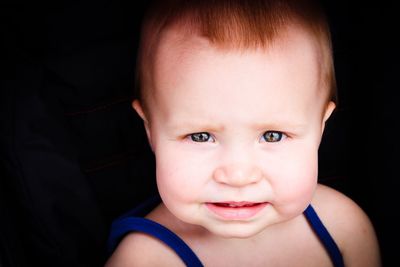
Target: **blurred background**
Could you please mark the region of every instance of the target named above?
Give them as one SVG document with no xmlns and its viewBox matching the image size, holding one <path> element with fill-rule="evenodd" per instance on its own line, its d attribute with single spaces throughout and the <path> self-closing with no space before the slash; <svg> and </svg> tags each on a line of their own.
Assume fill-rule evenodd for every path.
<svg viewBox="0 0 400 267">
<path fill-rule="evenodd" d="M 107 256 L 105 245 L 112 220 L 156 192 L 154 180 L 154 159 L 149 149 L 140 120 L 131 108 L 136 53 L 140 22 L 146 1 L 61 1 L 52 6 L 25 5 L 10 3 L 0 5 L 0 60 L 1 64 L 0 123 L 0 266 L 103 266 Z M 396 221 L 398 208 L 397 194 L 400 186 L 396 167 L 399 144 L 397 136 L 398 118 L 398 45 L 395 40 L 399 32 L 393 4 L 325 0 L 324 3 L 331 26 L 340 105 L 328 123 L 321 145 L 319 173 L 320 181 L 341 191 L 357 202 L 371 218 L 379 238 L 384 266 L 393 266 L 398 233 Z"/>
</svg>

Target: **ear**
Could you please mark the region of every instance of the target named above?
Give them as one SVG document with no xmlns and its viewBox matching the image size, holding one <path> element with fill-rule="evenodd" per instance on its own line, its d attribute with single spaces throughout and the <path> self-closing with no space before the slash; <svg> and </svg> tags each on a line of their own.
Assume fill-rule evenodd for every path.
<svg viewBox="0 0 400 267">
<path fill-rule="evenodd" d="M 153 150 L 153 148 L 152 142 L 150 129 L 149 127 L 149 123 L 147 118 L 143 110 L 142 106 L 139 101 L 140 100 L 135 100 L 132 102 L 132 106 L 133 108 L 142 119 L 144 123 L 144 125 L 146 132 L 147 137 L 150 145 Z"/>
<path fill-rule="evenodd" d="M 336 104 L 334 102 L 330 101 L 329 102 L 327 106 L 326 106 L 322 122 L 322 132 L 324 131 L 325 125 L 327 121 L 336 107 Z"/>
</svg>

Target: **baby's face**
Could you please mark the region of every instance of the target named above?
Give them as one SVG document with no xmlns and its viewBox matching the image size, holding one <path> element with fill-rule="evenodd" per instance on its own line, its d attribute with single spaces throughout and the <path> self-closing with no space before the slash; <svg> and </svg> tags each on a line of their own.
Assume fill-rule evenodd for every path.
<svg viewBox="0 0 400 267">
<path fill-rule="evenodd" d="M 278 45 L 267 52 L 263 50 L 235 51 L 221 51 L 211 46 L 203 39 L 194 36 L 180 41 L 173 32 L 166 35 L 157 52 L 152 70 L 154 93 L 150 101 L 151 112 L 148 118 L 148 135 L 156 157 L 158 189 L 166 206 L 173 214 L 184 222 L 204 227 L 214 234 L 226 237 L 247 237 L 252 236 L 273 224 L 286 221 L 302 213 L 312 199 L 317 182 L 317 153 L 325 121 L 335 105 L 325 105 L 326 93 L 320 86 L 318 58 L 315 47 L 306 35 L 293 31 Z"/>
</svg>

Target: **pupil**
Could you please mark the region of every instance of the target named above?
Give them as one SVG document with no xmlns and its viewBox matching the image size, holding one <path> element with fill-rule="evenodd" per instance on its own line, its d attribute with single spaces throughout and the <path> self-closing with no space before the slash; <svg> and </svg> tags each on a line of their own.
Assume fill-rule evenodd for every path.
<svg viewBox="0 0 400 267">
<path fill-rule="evenodd" d="M 281 134 L 277 132 L 268 132 L 266 133 L 265 134 L 265 140 L 269 142 L 275 142 L 280 141 L 281 137 Z"/>
<path fill-rule="evenodd" d="M 206 133 L 197 133 L 192 135 L 192 140 L 198 142 L 204 142 L 208 141 L 209 137 L 210 136 Z"/>
</svg>

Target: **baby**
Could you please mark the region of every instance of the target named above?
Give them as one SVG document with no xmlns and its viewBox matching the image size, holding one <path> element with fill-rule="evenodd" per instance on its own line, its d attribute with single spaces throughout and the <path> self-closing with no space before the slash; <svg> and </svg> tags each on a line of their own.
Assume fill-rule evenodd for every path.
<svg viewBox="0 0 400 267">
<path fill-rule="evenodd" d="M 105 266 L 286 266 L 380 266 L 379 248 L 374 230 L 367 216 L 352 200 L 335 190 L 317 183 L 318 149 L 326 122 L 335 108 L 336 98 L 334 72 L 329 29 L 324 15 L 315 3 L 305 0 L 209 0 L 187 1 L 160 1 L 149 9 L 144 21 L 138 61 L 138 79 L 141 97 L 133 101 L 133 107 L 143 120 L 151 148 L 155 154 L 157 185 L 162 202 L 143 218 L 128 216 L 121 218 L 114 223 L 111 238 L 115 243 L 121 240 Z"/>
</svg>

